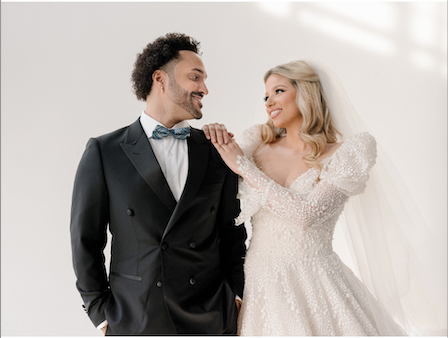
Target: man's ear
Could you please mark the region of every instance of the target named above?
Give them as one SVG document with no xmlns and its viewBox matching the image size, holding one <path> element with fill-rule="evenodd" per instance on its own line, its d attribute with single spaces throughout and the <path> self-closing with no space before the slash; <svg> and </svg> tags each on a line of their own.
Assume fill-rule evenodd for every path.
<svg viewBox="0 0 448 338">
<path fill-rule="evenodd" d="M 158 86 L 160 91 L 163 92 L 165 87 L 166 82 L 166 78 L 167 74 L 161 70 L 159 69 L 157 69 L 153 74 L 152 76 L 153 82 L 156 86 Z"/>
</svg>

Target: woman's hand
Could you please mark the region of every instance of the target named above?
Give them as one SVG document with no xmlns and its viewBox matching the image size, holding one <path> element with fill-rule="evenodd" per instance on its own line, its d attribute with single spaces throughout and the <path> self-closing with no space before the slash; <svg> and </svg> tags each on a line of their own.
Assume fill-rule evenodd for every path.
<svg viewBox="0 0 448 338">
<path fill-rule="evenodd" d="M 204 132 L 207 139 L 212 141 L 212 143 L 217 143 L 221 145 L 224 144 L 228 144 L 230 140 L 230 139 L 234 137 L 234 134 L 228 132 L 224 124 L 214 123 L 212 124 L 205 125 L 201 128 Z"/>
<path fill-rule="evenodd" d="M 237 155 L 245 156 L 242 151 L 236 142 L 233 138 L 233 134 L 228 132 L 225 126 L 221 124 L 215 123 L 214 124 L 204 125 L 202 128 L 208 140 L 211 140 L 212 143 L 218 151 L 221 157 L 227 165 L 234 173 L 239 174 L 237 162 Z"/>
<path fill-rule="evenodd" d="M 238 158 L 238 155 L 243 156 L 245 155 L 234 139 L 230 139 L 229 144 L 220 144 L 212 141 L 213 144 L 218 151 L 221 157 L 229 168 L 236 174 L 241 175 L 239 171 L 237 162 Z"/>
</svg>

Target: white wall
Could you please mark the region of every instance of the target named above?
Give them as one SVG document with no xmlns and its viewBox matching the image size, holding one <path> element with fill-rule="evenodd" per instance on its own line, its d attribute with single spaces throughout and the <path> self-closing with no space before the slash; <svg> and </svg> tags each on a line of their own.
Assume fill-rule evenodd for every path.
<svg viewBox="0 0 448 338">
<path fill-rule="evenodd" d="M 317 3 L 279 3 L 275 5 L 255 3 L 1 3 L 1 92 L 2 190 L 1 275 L 2 335 L 100 335 L 83 312 L 72 269 L 69 236 L 69 218 L 74 174 L 88 138 L 102 134 L 132 123 L 144 109 L 144 103 L 137 101 L 131 91 L 130 76 L 136 56 L 147 43 L 168 32 L 181 31 L 202 42 L 203 59 L 209 75 L 207 82 L 210 93 L 204 100 L 204 119 L 192 122 L 194 126 L 216 121 L 224 123 L 237 134 L 256 122 L 264 122 L 266 118 L 261 101 L 264 91 L 262 76 L 267 69 L 292 59 L 313 59 L 321 61 L 338 74 L 352 102 L 395 163 L 435 238 L 446 252 L 447 86 L 447 8 L 446 3 L 390 3 L 383 2 L 360 5 L 321 5 Z"/>
</svg>

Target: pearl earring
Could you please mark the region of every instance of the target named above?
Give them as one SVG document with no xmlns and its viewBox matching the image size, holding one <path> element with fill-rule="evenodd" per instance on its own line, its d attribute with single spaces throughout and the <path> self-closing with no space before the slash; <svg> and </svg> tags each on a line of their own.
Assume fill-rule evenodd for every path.
<svg viewBox="0 0 448 338">
<path fill-rule="evenodd" d="M 161 93 L 163 93 L 163 87 L 161 87 Z"/>
</svg>

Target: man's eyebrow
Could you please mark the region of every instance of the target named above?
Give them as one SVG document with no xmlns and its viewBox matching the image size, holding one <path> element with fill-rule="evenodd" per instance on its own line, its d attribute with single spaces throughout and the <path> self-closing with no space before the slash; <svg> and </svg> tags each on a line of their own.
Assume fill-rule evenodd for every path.
<svg viewBox="0 0 448 338">
<path fill-rule="evenodd" d="M 197 68 L 194 68 L 191 70 L 199 72 L 200 74 L 205 76 L 206 79 L 207 77 L 206 73 L 202 70 Z"/>
</svg>

